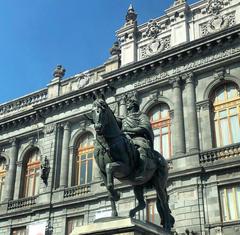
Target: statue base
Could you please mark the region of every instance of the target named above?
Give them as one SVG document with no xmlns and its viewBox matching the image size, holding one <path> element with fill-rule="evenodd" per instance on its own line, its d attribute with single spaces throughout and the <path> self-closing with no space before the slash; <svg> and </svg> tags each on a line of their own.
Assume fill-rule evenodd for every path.
<svg viewBox="0 0 240 235">
<path fill-rule="evenodd" d="M 165 232 L 163 229 L 158 226 L 154 224 L 134 219 L 128 218 L 115 217 L 111 217 L 109 218 L 104 218 L 96 220 L 93 224 L 89 224 L 84 226 L 78 227 L 77 227 L 72 231 L 71 235 L 170 235 L 170 233 Z"/>
</svg>

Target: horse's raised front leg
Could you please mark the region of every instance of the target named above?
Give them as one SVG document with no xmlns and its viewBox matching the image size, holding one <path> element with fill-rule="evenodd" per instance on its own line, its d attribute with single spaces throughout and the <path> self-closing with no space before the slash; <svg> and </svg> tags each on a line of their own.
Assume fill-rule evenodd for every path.
<svg viewBox="0 0 240 235">
<path fill-rule="evenodd" d="M 143 190 L 143 186 L 139 185 L 140 186 L 134 186 L 134 193 L 136 198 L 138 202 L 138 205 L 134 208 L 131 210 L 130 209 L 129 215 L 131 218 L 135 216 L 137 212 L 145 208 L 146 206 L 145 200 L 144 199 Z"/>
<path fill-rule="evenodd" d="M 122 165 L 117 162 L 112 162 L 114 163 L 108 163 L 106 166 L 106 186 L 108 190 L 111 194 L 112 198 L 114 201 L 118 201 L 120 199 L 120 195 L 119 192 L 117 192 L 114 188 L 114 184 L 113 173 L 118 170 L 121 166 Z"/>
</svg>

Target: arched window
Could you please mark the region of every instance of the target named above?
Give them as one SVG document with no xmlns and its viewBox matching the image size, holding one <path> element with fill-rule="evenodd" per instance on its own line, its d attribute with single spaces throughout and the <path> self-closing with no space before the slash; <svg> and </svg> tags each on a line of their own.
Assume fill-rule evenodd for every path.
<svg viewBox="0 0 240 235">
<path fill-rule="evenodd" d="M 76 157 L 76 181 L 76 185 L 80 185 L 87 184 L 92 182 L 93 168 L 93 154 L 94 150 L 93 141 L 93 136 L 92 134 L 88 132 L 81 136 L 81 138 L 79 139 Z"/>
<path fill-rule="evenodd" d="M 3 196 L 4 188 L 6 173 L 6 160 L 5 158 L 0 156 L 0 203 L 3 199 Z"/>
<path fill-rule="evenodd" d="M 160 152 L 167 159 L 169 159 L 172 153 L 171 134 L 171 129 L 170 110 L 168 105 L 163 103 L 155 106 L 151 109 L 149 113 L 150 119 L 154 134 L 154 149 Z"/>
<path fill-rule="evenodd" d="M 34 148 L 27 153 L 26 162 L 24 168 L 25 168 L 24 175 L 25 179 L 24 180 L 24 186 L 23 197 L 29 197 L 37 195 L 39 190 L 40 176 L 40 154 L 38 149 L 36 148 Z"/>
<path fill-rule="evenodd" d="M 226 83 L 215 90 L 212 97 L 213 107 L 213 115 L 215 130 L 215 134 L 216 146 L 218 147 L 236 143 L 240 141 L 240 128 L 239 124 L 240 106 L 240 99 L 238 90 L 236 85 L 232 83 Z"/>
</svg>

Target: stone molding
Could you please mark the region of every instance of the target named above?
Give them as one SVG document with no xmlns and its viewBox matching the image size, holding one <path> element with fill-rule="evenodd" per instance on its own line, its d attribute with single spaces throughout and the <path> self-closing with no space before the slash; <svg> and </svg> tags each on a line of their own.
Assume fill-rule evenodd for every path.
<svg viewBox="0 0 240 235">
<path fill-rule="evenodd" d="M 57 125 L 56 123 L 51 123 L 53 124 L 48 124 L 44 126 L 44 134 L 47 134 L 45 135 L 53 133 L 56 129 Z"/>
<path fill-rule="evenodd" d="M 209 110 L 210 106 L 210 100 L 204 100 L 200 102 L 199 101 L 196 105 L 197 107 L 197 111 L 204 110 L 202 111 Z"/>
</svg>

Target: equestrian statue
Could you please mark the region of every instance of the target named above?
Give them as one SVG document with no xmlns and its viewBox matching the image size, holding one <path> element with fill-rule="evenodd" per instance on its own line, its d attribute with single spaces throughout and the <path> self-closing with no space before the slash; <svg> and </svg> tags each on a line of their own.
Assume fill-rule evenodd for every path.
<svg viewBox="0 0 240 235">
<path fill-rule="evenodd" d="M 110 198 L 112 210 L 112 216 L 118 216 L 115 202 L 120 199 L 120 193 L 114 189 L 114 177 L 123 183 L 132 185 L 138 204 L 135 208 L 131 209 L 129 213 L 129 217 L 134 217 L 137 212 L 145 208 L 146 204 L 144 198 L 144 187 L 154 187 L 157 195 L 156 206 L 161 219 L 161 223 L 166 231 L 170 231 L 174 224 L 174 219 L 169 208 L 168 201 L 168 197 L 166 189 L 168 176 L 168 166 L 167 162 L 162 155 L 153 148 L 154 137 L 152 128 L 148 116 L 140 111 L 138 100 L 134 94 L 126 96 L 126 104 L 128 113 L 126 117 L 122 118 L 116 117 L 106 102 L 103 96 L 98 96 L 94 95 L 94 100 L 92 110 L 92 119 L 96 133 L 96 137 L 94 149 L 94 156 Z"/>
</svg>

